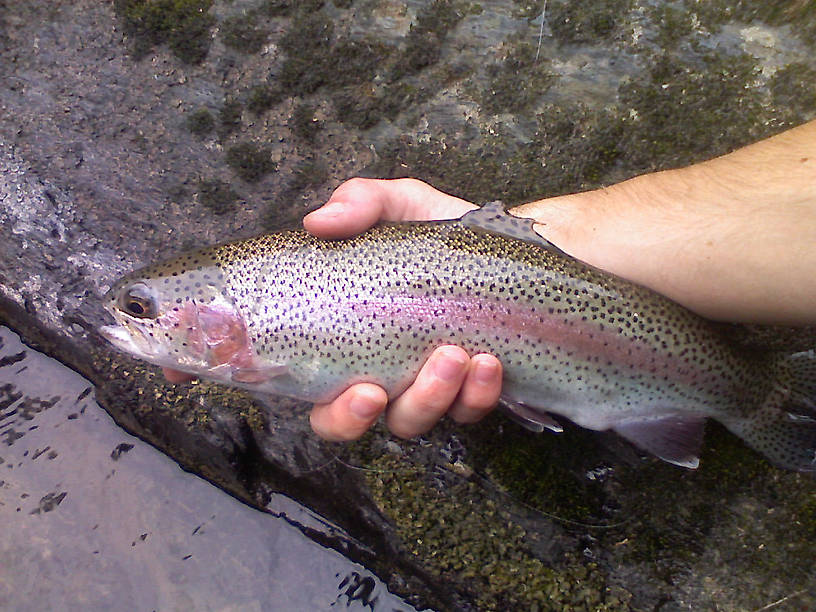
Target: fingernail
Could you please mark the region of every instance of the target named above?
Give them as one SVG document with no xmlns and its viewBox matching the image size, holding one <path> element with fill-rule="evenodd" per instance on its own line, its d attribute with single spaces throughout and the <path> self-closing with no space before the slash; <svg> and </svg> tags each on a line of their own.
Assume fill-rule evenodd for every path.
<svg viewBox="0 0 816 612">
<path fill-rule="evenodd" d="M 346 211 L 346 205 L 342 202 L 333 201 L 328 203 L 322 207 L 310 213 L 310 216 L 315 215 L 328 218 L 329 217 L 335 217 L 343 215 Z"/>
<path fill-rule="evenodd" d="M 381 408 L 380 404 L 372 398 L 362 394 L 358 394 L 351 399 L 349 405 L 349 410 L 353 415 L 362 420 L 369 420 L 375 416 L 380 412 Z"/>
<path fill-rule="evenodd" d="M 496 379 L 498 371 L 498 365 L 492 361 L 478 361 L 475 366 L 474 377 L 479 384 L 492 384 Z"/>
<path fill-rule="evenodd" d="M 433 372 L 438 378 L 444 381 L 453 381 L 460 377 L 466 364 L 466 360 L 462 358 L 458 352 L 454 353 L 453 352 L 443 351 L 441 355 L 438 355 L 433 365 Z"/>
</svg>

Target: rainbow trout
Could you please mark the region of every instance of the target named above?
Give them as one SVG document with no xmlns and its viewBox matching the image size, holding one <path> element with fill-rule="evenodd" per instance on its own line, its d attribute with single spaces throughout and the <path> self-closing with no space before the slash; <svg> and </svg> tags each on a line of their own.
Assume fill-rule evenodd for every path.
<svg viewBox="0 0 816 612">
<path fill-rule="evenodd" d="M 784 357 L 747 353 L 726 342 L 712 324 L 654 292 L 588 266 L 566 255 L 533 231 L 531 221 L 510 216 L 495 202 L 455 220 L 378 225 L 351 240 L 322 241 L 301 230 L 284 231 L 202 249 L 136 271 L 119 280 L 106 295 L 106 307 L 118 323 L 100 330 L 117 348 L 147 361 L 239 387 L 316 402 L 331 401 L 351 384 L 366 381 L 382 385 L 392 398 L 407 388 L 434 347 L 448 343 L 496 355 L 504 365 L 503 399 L 518 419 L 531 428 L 561 430 L 552 413 L 594 430 L 611 430 L 666 461 L 696 468 L 705 419 L 714 418 L 781 467 L 816 472 L 816 350 Z"/>
</svg>

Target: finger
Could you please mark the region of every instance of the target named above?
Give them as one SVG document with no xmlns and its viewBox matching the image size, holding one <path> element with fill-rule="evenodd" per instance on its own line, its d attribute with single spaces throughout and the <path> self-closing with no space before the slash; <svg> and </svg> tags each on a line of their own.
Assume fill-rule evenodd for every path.
<svg viewBox="0 0 816 612">
<path fill-rule="evenodd" d="M 422 368 L 415 381 L 405 392 L 394 401 L 386 416 L 386 423 L 391 432 L 400 437 L 409 438 L 428 431 L 447 411 L 455 399 L 465 378 L 468 367 L 468 355 L 463 349 L 453 346 L 445 346 L 437 349 Z"/>
<path fill-rule="evenodd" d="M 332 441 L 347 441 L 359 438 L 370 428 L 385 409 L 388 399 L 384 390 L 377 385 L 362 383 L 351 387 L 345 391 L 330 404 L 315 404 L 310 415 L 310 422 L 313 429 L 320 437 Z"/>
<path fill-rule="evenodd" d="M 378 181 L 380 187 L 388 196 L 384 204 L 384 214 L 383 219 L 392 221 L 415 220 L 431 220 L 452 219 L 460 217 L 467 212 L 476 208 L 475 204 L 443 192 L 420 180 L 411 178 L 383 180 Z"/>
<path fill-rule="evenodd" d="M 165 377 L 169 382 L 174 383 L 182 383 L 191 381 L 195 379 L 196 377 L 187 373 L 172 369 L 164 367 L 162 367 L 162 371 Z"/>
<path fill-rule="evenodd" d="M 383 209 L 388 198 L 376 184 L 380 181 L 356 178 L 345 182 L 337 188 L 324 206 L 306 215 L 303 221 L 306 230 L 321 238 L 344 238 L 360 233 L 373 225 L 383 217 Z"/>
<path fill-rule="evenodd" d="M 480 420 L 490 412 L 496 406 L 501 392 L 502 380 L 502 366 L 498 359 L 488 354 L 478 354 L 471 359 L 467 374 L 458 397 L 454 405 L 448 412 L 449 416 L 459 423 L 474 423 Z"/>
<path fill-rule="evenodd" d="M 303 219 L 306 230 L 322 238 L 344 238 L 364 231 L 379 221 L 423 220 L 456 218 L 475 207 L 472 203 L 446 194 L 419 180 L 410 178 L 389 180 L 354 178 L 341 184 L 333 193 L 326 205 L 312 212 Z"/>
</svg>

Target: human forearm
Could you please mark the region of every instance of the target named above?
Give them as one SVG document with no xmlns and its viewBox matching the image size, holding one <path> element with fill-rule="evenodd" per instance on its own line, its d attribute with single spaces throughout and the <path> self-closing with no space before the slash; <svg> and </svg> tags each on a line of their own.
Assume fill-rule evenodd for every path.
<svg viewBox="0 0 816 612">
<path fill-rule="evenodd" d="M 542 223 L 538 230 L 564 250 L 583 261 L 649 287 L 668 296 L 707 317 L 724 320 L 795 324 L 816 322 L 816 160 L 816 121 L 715 159 L 686 168 L 644 175 L 604 189 L 528 203 L 513 210 L 514 214 L 530 216 Z"/>
</svg>

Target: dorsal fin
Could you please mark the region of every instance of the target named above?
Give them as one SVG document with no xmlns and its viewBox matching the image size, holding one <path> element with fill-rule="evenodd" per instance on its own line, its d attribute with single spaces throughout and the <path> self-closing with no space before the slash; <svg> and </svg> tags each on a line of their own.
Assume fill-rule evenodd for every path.
<svg viewBox="0 0 816 612">
<path fill-rule="evenodd" d="M 532 243 L 542 247 L 552 252 L 569 257 L 566 253 L 538 234 L 533 228 L 534 220 L 529 218 L 517 217 L 506 212 L 504 205 L 501 201 L 494 201 L 485 204 L 480 208 L 467 212 L 460 218 L 460 222 L 466 226 Z"/>
</svg>

